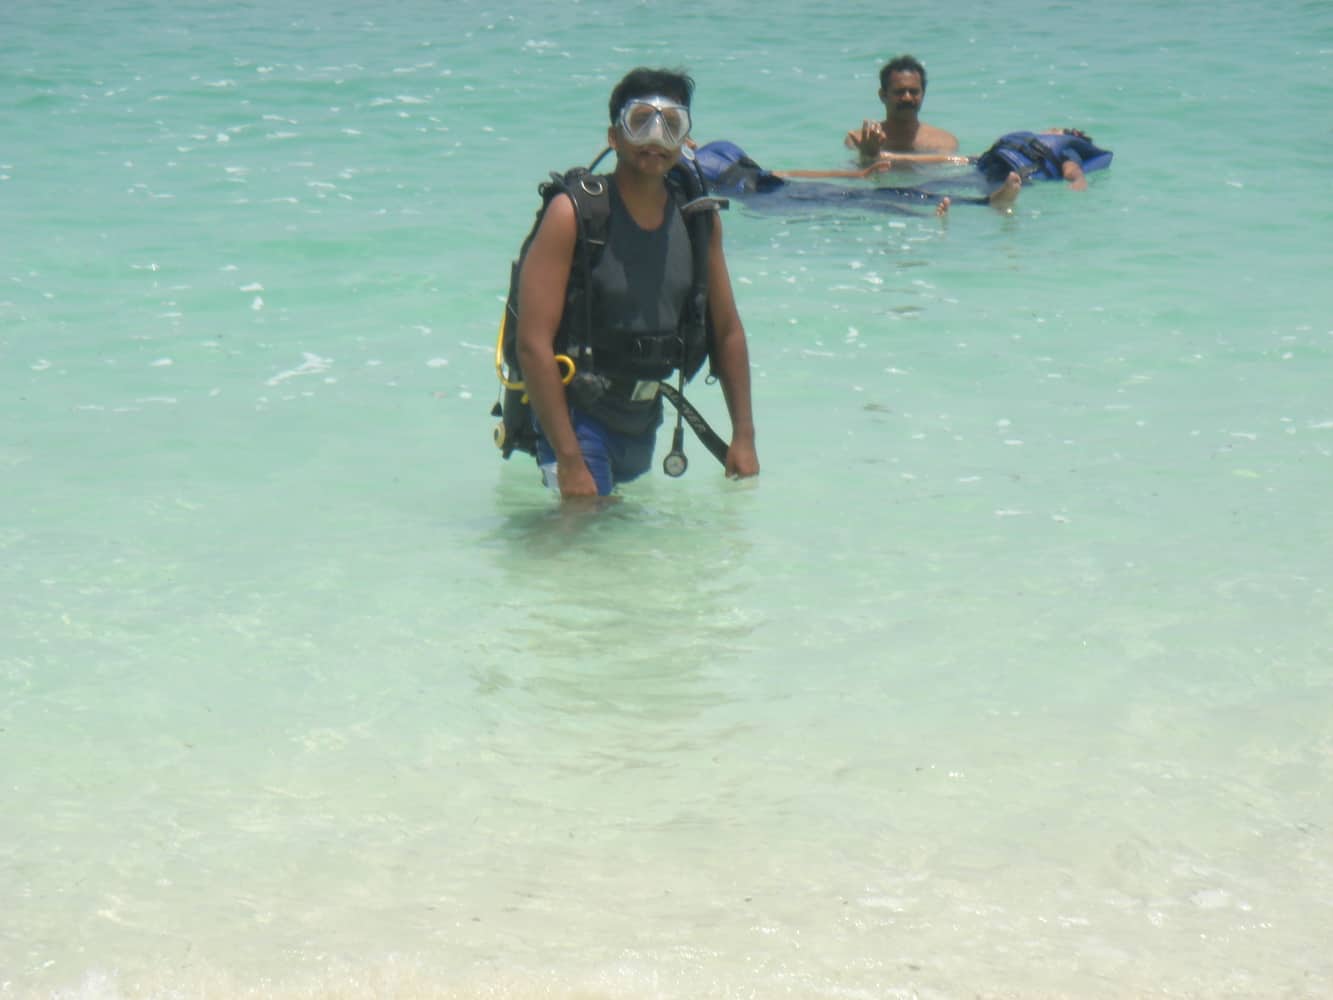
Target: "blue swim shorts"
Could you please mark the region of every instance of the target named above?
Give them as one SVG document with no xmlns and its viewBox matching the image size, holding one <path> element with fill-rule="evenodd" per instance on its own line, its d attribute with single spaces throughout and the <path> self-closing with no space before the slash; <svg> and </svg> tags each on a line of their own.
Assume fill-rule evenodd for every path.
<svg viewBox="0 0 1333 1000">
<path fill-rule="evenodd" d="M 651 466 L 657 431 L 656 427 L 636 436 L 609 430 L 599 421 L 571 406 L 570 415 L 581 451 L 600 495 L 610 495 L 614 486 L 638 478 Z M 555 453 L 537 425 L 537 458 L 546 486 L 558 491 Z"/>
</svg>

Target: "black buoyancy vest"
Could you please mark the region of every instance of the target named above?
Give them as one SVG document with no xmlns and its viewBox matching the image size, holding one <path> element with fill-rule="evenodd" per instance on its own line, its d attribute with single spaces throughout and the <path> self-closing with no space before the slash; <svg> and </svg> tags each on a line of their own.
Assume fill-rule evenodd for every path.
<svg viewBox="0 0 1333 1000">
<path fill-rule="evenodd" d="M 588 167 L 575 167 L 562 174 L 554 172 L 538 188 L 542 202 L 517 258 L 511 264 L 510 284 L 499 336 L 503 362 L 510 372 L 497 407 L 503 423 L 496 429 L 496 442 L 506 459 L 515 449 L 535 454 L 535 434 L 531 427 L 531 414 L 517 357 L 518 287 L 523 260 L 552 199 L 566 193 L 574 203 L 577 233 L 562 316 L 555 343 L 556 353 L 569 356 L 578 370 L 599 372 L 595 355 L 597 331 L 602 328 L 592 273 L 607 243 L 610 225 L 610 176 L 591 172 L 609 148 Z M 704 180 L 690 162 L 675 166 L 666 178 L 671 210 L 682 213 L 691 243 L 692 279 L 679 326 L 680 355 L 673 363 L 689 380 L 697 373 L 712 351 L 713 335 L 707 307 L 709 258 L 715 211 L 728 205 L 725 199 L 709 197 Z"/>
<path fill-rule="evenodd" d="M 579 234 L 567 290 L 565 307 L 556 341 L 557 351 L 568 354 L 580 369 L 609 374 L 594 356 L 605 327 L 592 274 L 607 244 L 610 226 L 610 175 L 596 175 L 578 168 L 550 181 L 555 190 L 542 190 L 544 206 L 558 193 L 568 193 L 575 205 Z M 679 165 L 667 176 L 669 211 L 682 213 L 690 239 L 692 260 L 692 280 L 680 318 L 679 335 L 683 349 L 671 366 L 683 370 L 687 379 L 692 378 L 702 366 L 711 349 L 711 332 L 707 311 L 709 254 L 716 201 L 708 198 L 702 181 L 689 166 Z"/>
<path fill-rule="evenodd" d="M 688 228 L 673 199 L 668 199 L 660 226 L 648 230 L 641 228 L 630 213 L 614 183 L 609 185 L 610 205 L 608 241 L 591 273 L 595 324 L 590 332 L 597 373 L 634 379 L 663 379 L 685 364 L 684 347 L 688 334 L 694 304 L 689 301 L 693 286 L 693 264 Z"/>
</svg>

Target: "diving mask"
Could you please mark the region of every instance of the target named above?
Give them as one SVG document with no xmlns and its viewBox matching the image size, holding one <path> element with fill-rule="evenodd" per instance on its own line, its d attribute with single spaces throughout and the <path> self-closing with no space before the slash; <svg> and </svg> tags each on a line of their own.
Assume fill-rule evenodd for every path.
<svg viewBox="0 0 1333 1000">
<path fill-rule="evenodd" d="M 654 144 L 673 149 L 681 146 L 689 134 L 692 122 L 689 109 L 668 98 L 660 96 L 630 99 L 622 108 L 619 117 L 619 123 L 626 138 L 634 145 Z"/>
</svg>

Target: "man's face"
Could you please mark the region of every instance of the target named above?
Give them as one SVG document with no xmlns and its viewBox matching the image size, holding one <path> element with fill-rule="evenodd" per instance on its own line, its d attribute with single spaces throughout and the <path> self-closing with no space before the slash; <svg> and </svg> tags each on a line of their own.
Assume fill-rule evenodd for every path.
<svg viewBox="0 0 1333 1000">
<path fill-rule="evenodd" d="M 924 91 L 920 74 L 914 71 L 896 71 L 890 75 L 888 87 L 880 90 L 879 95 L 890 117 L 900 116 L 909 118 L 918 112 L 924 97 Z"/>
</svg>

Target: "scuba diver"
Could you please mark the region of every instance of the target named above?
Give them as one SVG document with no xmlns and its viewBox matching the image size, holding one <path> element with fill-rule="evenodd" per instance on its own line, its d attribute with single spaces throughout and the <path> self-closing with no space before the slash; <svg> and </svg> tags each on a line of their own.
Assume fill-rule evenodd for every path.
<svg viewBox="0 0 1333 1000">
<path fill-rule="evenodd" d="M 506 430 L 536 432 L 532 445 L 545 483 L 565 499 L 609 495 L 615 486 L 641 476 L 650 467 L 665 394 L 682 414 L 683 395 L 664 380 L 679 371 L 680 386 L 708 360 L 722 387 L 732 429 L 730 442 L 704 439 L 731 479 L 758 475 L 747 344 L 723 251 L 718 199 L 708 197 L 701 180 L 679 164 L 692 126 L 690 107 L 695 82 L 686 74 L 669 70 L 636 68 L 611 91 L 608 143 L 617 156 L 613 173 L 601 176 L 579 168 L 542 187 L 546 201 L 516 269 L 516 326 L 514 353 L 532 411 L 521 428 L 504 413 Z M 679 415 L 673 445 L 664 467 L 671 476 L 685 471 Z M 506 455 L 516 446 L 497 439 Z M 690 425 L 704 438 L 693 417 Z"/>
</svg>

